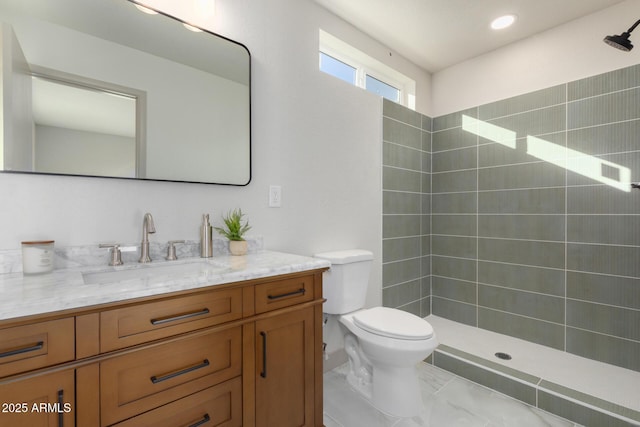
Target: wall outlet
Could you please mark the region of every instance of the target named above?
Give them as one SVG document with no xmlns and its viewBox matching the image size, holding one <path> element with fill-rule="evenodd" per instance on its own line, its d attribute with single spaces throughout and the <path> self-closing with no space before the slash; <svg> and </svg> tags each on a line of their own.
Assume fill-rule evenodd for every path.
<svg viewBox="0 0 640 427">
<path fill-rule="evenodd" d="M 277 208 L 281 207 L 282 190 L 280 185 L 271 185 L 269 188 L 269 207 L 277 207 Z"/>
</svg>

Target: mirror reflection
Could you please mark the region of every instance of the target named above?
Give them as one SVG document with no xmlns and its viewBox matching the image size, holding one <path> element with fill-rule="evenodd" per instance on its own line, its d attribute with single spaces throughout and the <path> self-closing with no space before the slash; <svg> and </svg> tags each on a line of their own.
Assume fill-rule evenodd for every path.
<svg viewBox="0 0 640 427">
<path fill-rule="evenodd" d="M 240 44 L 210 33 L 189 31 L 181 21 L 160 14 L 152 15 L 139 12 L 129 0 L 3 0 L 0 9 L 2 59 L 0 73 L 3 100 L 0 117 L 2 128 L 0 163 L 5 171 L 246 185 L 250 179 L 250 56 L 246 48 Z"/>
<path fill-rule="evenodd" d="M 48 78 L 41 75 L 35 75 L 31 78 L 32 106 L 33 165 L 28 164 L 29 144 L 22 142 L 16 145 L 12 156 L 6 158 L 5 164 L 14 166 L 22 165 L 20 170 L 29 170 L 31 166 L 34 172 L 61 174 L 92 175 L 133 178 L 141 176 L 140 172 L 136 173 L 137 143 L 143 143 L 135 137 L 141 133 L 136 131 L 136 97 L 111 91 L 97 87 L 80 86 L 72 83 Z"/>
</svg>

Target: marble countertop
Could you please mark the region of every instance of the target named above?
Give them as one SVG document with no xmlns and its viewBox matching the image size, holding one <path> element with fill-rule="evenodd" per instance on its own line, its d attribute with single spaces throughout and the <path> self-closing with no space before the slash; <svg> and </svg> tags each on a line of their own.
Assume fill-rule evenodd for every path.
<svg viewBox="0 0 640 427">
<path fill-rule="evenodd" d="M 303 256 L 270 251 L 262 251 L 242 256 L 218 256 L 210 258 L 193 258 L 174 261 L 154 261 L 153 265 L 132 263 L 116 267 L 71 268 L 55 270 L 47 274 L 30 276 L 19 273 L 0 274 L 0 321 L 16 318 L 81 308 L 174 292 L 189 290 L 215 285 L 280 275 L 330 267 L 329 261 Z M 85 283 L 85 274 L 119 271 L 143 270 L 149 271 L 155 267 L 176 266 L 187 264 L 207 264 L 207 269 L 187 273 L 175 274 L 164 273 L 143 275 L 109 282 L 89 284 Z"/>
</svg>

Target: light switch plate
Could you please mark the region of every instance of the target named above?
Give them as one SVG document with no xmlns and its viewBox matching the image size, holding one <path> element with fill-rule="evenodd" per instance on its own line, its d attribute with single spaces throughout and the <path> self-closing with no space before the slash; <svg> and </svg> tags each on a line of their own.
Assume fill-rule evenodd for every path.
<svg viewBox="0 0 640 427">
<path fill-rule="evenodd" d="M 281 207 L 282 197 L 282 190 L 281 186 L 277 185 L 271 185 L 269 188 L 269 207 L 277 207 L 277 208 Z"/>
</svg>

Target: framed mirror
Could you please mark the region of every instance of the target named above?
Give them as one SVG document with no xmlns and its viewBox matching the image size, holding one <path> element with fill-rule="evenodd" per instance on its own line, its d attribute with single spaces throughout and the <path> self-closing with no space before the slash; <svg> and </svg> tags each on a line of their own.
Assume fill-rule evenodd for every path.
<svg viewBox="0 0 640 427">
<path fill-rule="evenodd" d="M 1 112 L 0 169 L 5 172 L 111 177 L 133 179 L 245 185 L 251 180 L 250 81 L 250 53 L 244 45 L 215 34 L 195 28 L 180 20 L 161 13 L 142 13 L 133 0 L 1 0 L 0 5 L 0 76 Z"/>
</svg>

